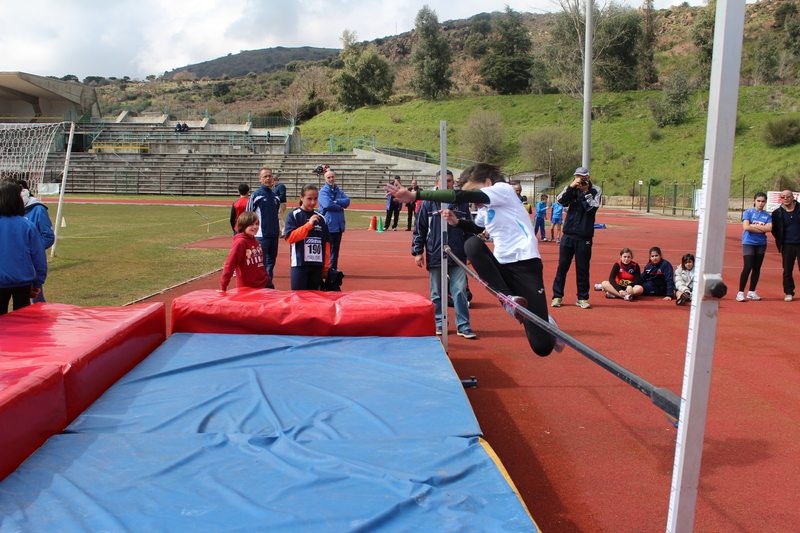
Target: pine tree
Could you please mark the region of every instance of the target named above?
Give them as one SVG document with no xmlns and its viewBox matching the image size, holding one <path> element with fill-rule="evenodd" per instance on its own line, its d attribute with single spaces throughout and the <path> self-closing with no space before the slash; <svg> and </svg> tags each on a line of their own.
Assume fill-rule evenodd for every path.
<svg viewBox="0 0 800 533">
<path fill-rule="evenodd" d="M 415 25 L 419 40 L 414 46 L 411 55 L 411 63 L 414 68 L 414 75 L 409 79 L 409 84 L 417 96 L 427 99 L 433 99 L 449 95 L 454 84 L 451 79 L 452 71 L 451 64 L 451 51 L 450 46 L 445 35 L 441 32 L 436 12 L 425 5 L 418 13 L 415 20 Z"/>
<path fill-rule="evenodd" d="M 331 84 L 331 90 L 336 96 L 337 103 L 343 108 L 348 111 L 367 105 L 375 105 L 385 103 L 391 95 L 394 77 L 387 59 L 378 53 L 374 45 L 365 46 L 355 42 L 356 34 L 345 29 L 342 36 L 343 50 L 340 55 L 345 67 L 333 77 Z"/>
<path fill-rule="evenodd" d="M 527 33 L 521 14 L 507 6 L 504 16 L 498 18 L 495 24 L 495 32 L 498 37 L 489 43 L 489 51 L 483 58 L 482 62 L 481 73 L 487 85 L 502 95 L 524 94 L 529 92 L 532 78 L 531 69 L 535 63 L 531 53 L 532 43 Z"/>
</svg>

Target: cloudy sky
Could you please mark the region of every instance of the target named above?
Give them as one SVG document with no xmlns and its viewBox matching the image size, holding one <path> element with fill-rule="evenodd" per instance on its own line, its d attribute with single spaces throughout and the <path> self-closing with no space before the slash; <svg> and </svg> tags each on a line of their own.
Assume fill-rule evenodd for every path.
<svg viewBox="0 0 800 533">
<path fill-rule="evenodd" d="M 278 46 L 290 47 L 305 46 L 338 48 L 343 29 L 354 30 L 360 40 L 370 40 L 408 31 L 413 28 L 415 15 L 425 3 L 437 12 L 440 21 L 465 18 L 481 12 L 502 11 L 506 4 L 516 10 L 538 13 L 559 10 L 552 0 L 307 0 L 1 0 L 0 12 L 0 71 L 21 71 L 46 76 L 76 75 L 81 79 L 89 75 L 140 78 L 233 53 Z M 666 8 L 683 0 L 655 0 L 655 8 Z M 689 0 L 691 5 L 701 5 L 703 0 Z M 637 6 L 641 4 L 638 0 L 627 3 Z"/>
</svg>

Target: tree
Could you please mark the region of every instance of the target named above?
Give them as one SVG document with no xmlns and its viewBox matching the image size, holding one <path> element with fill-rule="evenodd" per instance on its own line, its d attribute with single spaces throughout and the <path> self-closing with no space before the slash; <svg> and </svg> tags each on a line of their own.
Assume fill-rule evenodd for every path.
<svg viewBox="0 0 800 533">
<path fill-rule="evenodd" d="M 646 89 L 650 88 L 658 82 L 658 72 L 655 66 L 654 57 L 655 47 L 657 40 L 656 34 L 657 30 L 655 19 L 655 14 L 653 0 L 644 0 L 643 10 L 644 14 L 642 21 L 642 30 L 641 35 L 637 44 L 637 53 L 639 63 L 638 74 L 639 88 Z"/>
<path fill-rule="evenodd" d="M 605 4 L 594 4 L 592 62 L 593 69 L 603 80 L 605 86 L 611 90 L 624 90 L 638 88 L 638 61 L 637 46 L 641 33 L 641 17 L 636 11 L 612 2 Z M 562 91 L 581 98 L 583 94 L 583 78 L 585 47 L 585 9 L 581 0 L 556 0 L 563 10 L 556 14 L 554 27 L 551 33 L 551 37 L 545 51 L 549 64 L 559 72 L 559 87 Z"/>
<path fill-rule="evenodd" d="M 682 71 L 676 69 L 665 82 L 662 92 L 662 97 L 660 101 L 653 98 L 649 100 L 649 106 L 654 119 L 659 128 L 667 125 L 676 125 L 681 123 L 686 119 L 689 110 L 688 103 L 691 94 L 687 77 Z"/>
<path fill-rule="evenodd" d="M 698 50 L 695 56 L 697 60 L 699 68 L 700 84 L 703 88 L 708 88 L 710 81 L 711 67 L 713 51 L 714 32 L 716 8 L 716 0 L 709 0 L 708 5 L 700 10 L 692 27 L 692 40 Z"/>
<path fill-rule="evenodd" d="M 490 162 L 500 154 L 505 136 L 505 132 L 501 115 L 497 112 L 485 110 L 476 110 L 469 118 L 461 136 L 461 143 L 467 152 L 470 158 L 482 162 Z"/>
<path fill-rule="evenodd" d="M 81 82 L 80 81 L 80 80 L 77 76 L 70 74 L 64 76 L 60 78 L 60 80 L 65 81 Z"/>
<path fill-rule="evenodd" d="M 773 83 L 778 80 L 778 51 L 776 46 L 767 34 L 763 34 L 758 38 L 755 53 L 756 77 L 760 85 L 768 85 Z"/>
<path fill-rule="evenodd" d="M 497 36 L 489 44 L 489 52 L 483 56 L 481 73 L 487 85 L 502 95 L 521 94 L 529 93 L 532 76 L 531 71 L 534 61 L 531 54 L 532 43 L 526 31 L 521 14 L 506 6 L 506 10 L 504 15 L 496 19 L 494 30 Z"/>
<path fill-rule="evenodd" d="M 387 59 L 379 54 L 374 46 L 364 46 L 355 42 L 356 34 L 345 29 L 341 38 L 343 49 L 340 55 L 345 67 L 335 75 L 331 83 L 331 88 L 336 96 L 337 103 L 346 110 L 350 111 L 365 105 L 375 105 L 385 103 L 391 95 L 394 77 Z"/>
<path fill-rule="evenodd" d="M 426 5 L 418 12 L 415 21 L 415 25 L 419 40 L 413 47 L 410 59 L 415 72 L 409 80 L 409 84 L 417 96 L 427 99 L 433 99 L 448 95 L 453 87 L 451 62 L 451 50 L 446 37 L 441 31 L 436 13 Z"/>
<path fill-rule="evenodd" d="M 569 175 L 575 168 L 581 164 L 581 136 L 576 132 L 560 127 L 543 127 L 534 130 L 524 135 L 520 141 L 520 151 L 522 159 L 531 169 L 542 170 L 549 169 L 553 177 L 564 177 Z"/>
</svg>

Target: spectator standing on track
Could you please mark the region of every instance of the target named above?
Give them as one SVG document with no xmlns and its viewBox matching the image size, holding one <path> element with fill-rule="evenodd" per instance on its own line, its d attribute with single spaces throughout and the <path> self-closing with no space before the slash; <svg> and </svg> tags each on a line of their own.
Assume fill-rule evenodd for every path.
<svg viewBox="0 0 800 533">
<path fill-rule="evenodd" d="M 551 204 L 551 232 L 550 241 L 553 241 L 557 243 L 561 243 L 562 230 L 564 207 L 556 201 Z"/>
<path fill-rule="evenodd" d="M 541 241 L 547 241 L 546 235 L 545 222 L 547 215 L 547 201 L 548 197 L 545 193 L 540 195 L 540 200 L 536 205 L 534 234 L 541 233 Z"/>
<path fill-rule="evenodd" d="M 511 182 L 511 184 L 518 198 L 525 208 L 528 214 L 531 214 L 532 210 L 531 206 L 528 202 L 528 199 L 526 195 L 522 195 L 522 189 L 520 181 L 516 180 Z"/>
<path fill-rule="evenodd" d="M 246 209 L 249 200 L 250 192 L 249 184 L 243 183 L 238 186 L 238 191 L 240 198 L 233 203 L 231 208 L 230 221 L 234 235 L 238 234 L 237 223 L 239 217 Z"/>
<path fill-rule="evenodd" d="M 48 269 L 44 246 L 39 232 L 34 224 L 25 217 L 25 207 L 21 194 L 21 187 L 13 181 L 1 181 L 0 186 L 0 315 L 7 314 L 9 301 L 13 301 L 12 310 L 17 310 L 30 305 L 31 299 L 37 297 L 46 278 Z"/>
<path fill-rule="evenodd" d="M 325 256 L 330 253 L 330 237 L 327 225 L 324 217 L 315 211 L 318 204 L 319 193 L 316 185 L 308 184 L 303 187 L 300 198 L 301 206 L 290 211 L 286 221 L 286 234 L 285 239 L 290 245 L 291 267 L 290 274 L 292 290 L 320 290 L 321 283 L 327 279 L 328 268 Z"/>
<path fill-rule="evenodd" d="M 436 334 L 441 335 L 443 330 L 442 317 L 442 307 L 443 291 L 441 285 L 441 216 L 438 202 L 423 201 L 420 205 L 412 239 L 412 253 L 417 266 L 428 270 L 430 282 L 430 298 L 435 308 Z M 456 320 L 457 335 L 474 340 L 478 336 L 471 330 L 469 307 L 467 292 L 467 274 L 448 256 L 449 291 L 453 298 Z M 447 225 L 447 242 L 455 255 L 465 263 L 467 258 L 464 249 L 465 234 L 463 230 Z M 463 202 L 447 204 L 446 208 L 455 214 L 458 219 L 471 220 L 469 205 Z M 452 172 L 446 171 L 446 189 L 453 189 L 454 180 Z M 436 182 L 437 189 L 441 189 L 441 175 Z M 418 186 L 413 192 L 415 196 L 419 190 Z M 445 298 L 448 292 L 444 292 Z"/>
<path fill-rule="evenodd" d="M 401 202 L 397 201 L 393 196 L 389 195 L 387 198 L 386 213 L 386 218 L 384 224 L 384 231 L 388 231 L 390 227 L 390 222 L 393 215 L 394 217 L 394 223 L 392 227 L 392 231 L 396 231 L 396 227 L 398 222 L 400 210 L 401 210 L 402 206 Z M 393 180 L 393 185 L 396 187 L 402 187 L 400 176 L 395 176 Z"/>
<path fill-rule="evenodd" d="M 221 275 L 219 292 L 225 293 L 235 271 L 237 288 L 250 288 L 261 289 L 266 287 L 269 281 L 266 273 L 263 250 L 261 244 L 255 237 L 259 229 L 259 219 L 256 213 L 249 211 L 245 211 L 237 219 L 236 226 L 242 230 L 234 236 L 231 250 L 227 258 Z"/>
<path fill-rule="evenodd" d="M 51 247 L 55 241 L 55 237 L 52 225 L 47 208 L 39 199 L 31 195 L 26 181 L 20 180 L 18 183 L 22 189 L 21 194 L 25 207 L 25 218 L 32 222 L 39 232 L 45 251 Z M 45 302 L 45 300 L 42 286 L 37 296 L 33 299 L 33 303 Z"/>
<path fill-rule="evenodd" d="M 284 215 L 287 205 L 286 190 L 286 186 L 280 182 L 280 177 L 276 175 L 273 179 L 273 189 L 275 193 L 279 198 L 280 202 L 278 213 L 279 229 L 280 231 L 279 238 L 284 238 L 284 231 L 285 219 Z"/>
<path fill-rule="evenodd" d="M 800 210 L 794 196 L 793 191 L 785 190 L 780 193 L 781 205 L 772 212 L 772 231 L 778 250 L 782 256 L 784 301 L 792 301 L 794 296 L 795 284 L 793 277 L 794 266 L 800 259 Z"/>
<path fill-rule="evenodd" d="M 273 181 L 273 171 L 268 168 L 261 168 L 259 175 L 259 180 L 263 185 L 252 194 L 247 205 L 247 211 L 253 211 L 258 215 L 260 225 L 256 237 L 262 245 L 268 279 L 267 288 L 274 288 L 273 280 L 275 263 L 277 258 L 279 233 L 278 211 L 280 206 L 280 200 L 272 189 Z"/>
<path fill-rule="evenodd" d="M 569 215 L 564 226 L 559 251 L 559 263 L 553 286 L 552 307 L 561 307 L 565 288 L 566 276 L 574 256 L 576 269 L 577 297 L 576 305 L 585 309 L 592 308 L 588 301 L 590 286 L 590 264 L 592 252 L 592 243 L 596 214 L 601 202 L 601 189 L 592 184 L 588 168 L 580 167 L 574 171 L 574 179 L 556 198 L 556 202 L 569 209 Z"/>
<path fill-rule="evenodd" d="M 760 192 L 754 196 L 754 207 L 749 209 L 742 214 L 743 228 L 742 243 L 744 267 L 740 276 L 739 289 L 736 298 L 738 302 L 743 302 L 747 299 L 756 300 L 762 299 L 755 291 L 760 277 L 760 272 L 767 248 L 767 235 L 772 229 L 772 216 L 764 210 L 767 200 L 766 193 Z M 744 293 L 748 277 L 750 278 L 750 288 L 746 295 Z"/>
<path fill-rule="evenodd" d="M 649 252 L 649 260 L 642 273 L 642 280 L 643 296 L 662 296 L 664 300 L 672 300 L 675 291 L 674 270 L 670 262 L 663 258 L 660 247 L 652 247 Z"/>
<path fill-rule="evenodd" d="M 407 231 L 411 231 L 414 227 L 414 215 L 416 211 L 417 207 L 417 202 L 411 202 L 406 204 L 406 206 L 408 213 L 408 222 Z M 408 190 L 416 193 L 416 191 L 422 190 L 418 185 L 417 180 L 412 179 L 411 186 Z M 442 171 L 437 171 L 437 187 L 439 182 L 439 176 Z M 452 177 L 452 172 L 448 175 Z"/>
<path fill-rule="evenodd" d="M 346 227 L 346 223 L 344 210 L 348 208 L 350 204 L 350 198 L 336 184 L 336 176 L 333 170 L 327 169 L 324 174 L 326 184 L 319 193 L 319 198 L 320 212 L 325 218 L 330 236 L 331 241 L 330 262 L 329 269 L 338 270 L 338 261 L 342 237 Z"/>
</svg>

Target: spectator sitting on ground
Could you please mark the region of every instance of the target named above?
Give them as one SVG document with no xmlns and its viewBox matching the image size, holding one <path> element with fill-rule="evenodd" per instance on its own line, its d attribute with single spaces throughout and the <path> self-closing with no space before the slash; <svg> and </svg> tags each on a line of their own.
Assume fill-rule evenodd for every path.
<svg viewBox="0 0 800 533">
<path fill-rule="evenodd" d="M 639 264 L 633 261 L 633 253 L 630 248 L 623 248 L 620 252 L 620 260 L 613 265 L 609 275 L 609 279 L 595 285 L 595 290 L 605 290 L 607 298 L 622 298 L 627 301 L 631 301 L 634 297 L 642 294 L 644 290 L 641 285 L 641 274 Z"/>
<path fill-rule="evenodd" d="M 658 247 L 651 247 L 649 254 L 650 259 L 645 267 L 642 276 L 642 280 L 643 296 L 662 296 L 664 300 L 670 301 L 673 297 L 675 288 L 674 281 L 674 270 L 671 264 L 667 260 L 662 257 L 661 249 Z"/>
<path fill-rule="evenodd" d="M 694 280 L 695 272 L 694 268 L 695 260 L 694 254 L 688 253 L 682 257 L 681 266 L 677 268 L 675 272 L 676 304 L 680 306 L 692 300 L 692 287 Z"/>
</svg>

